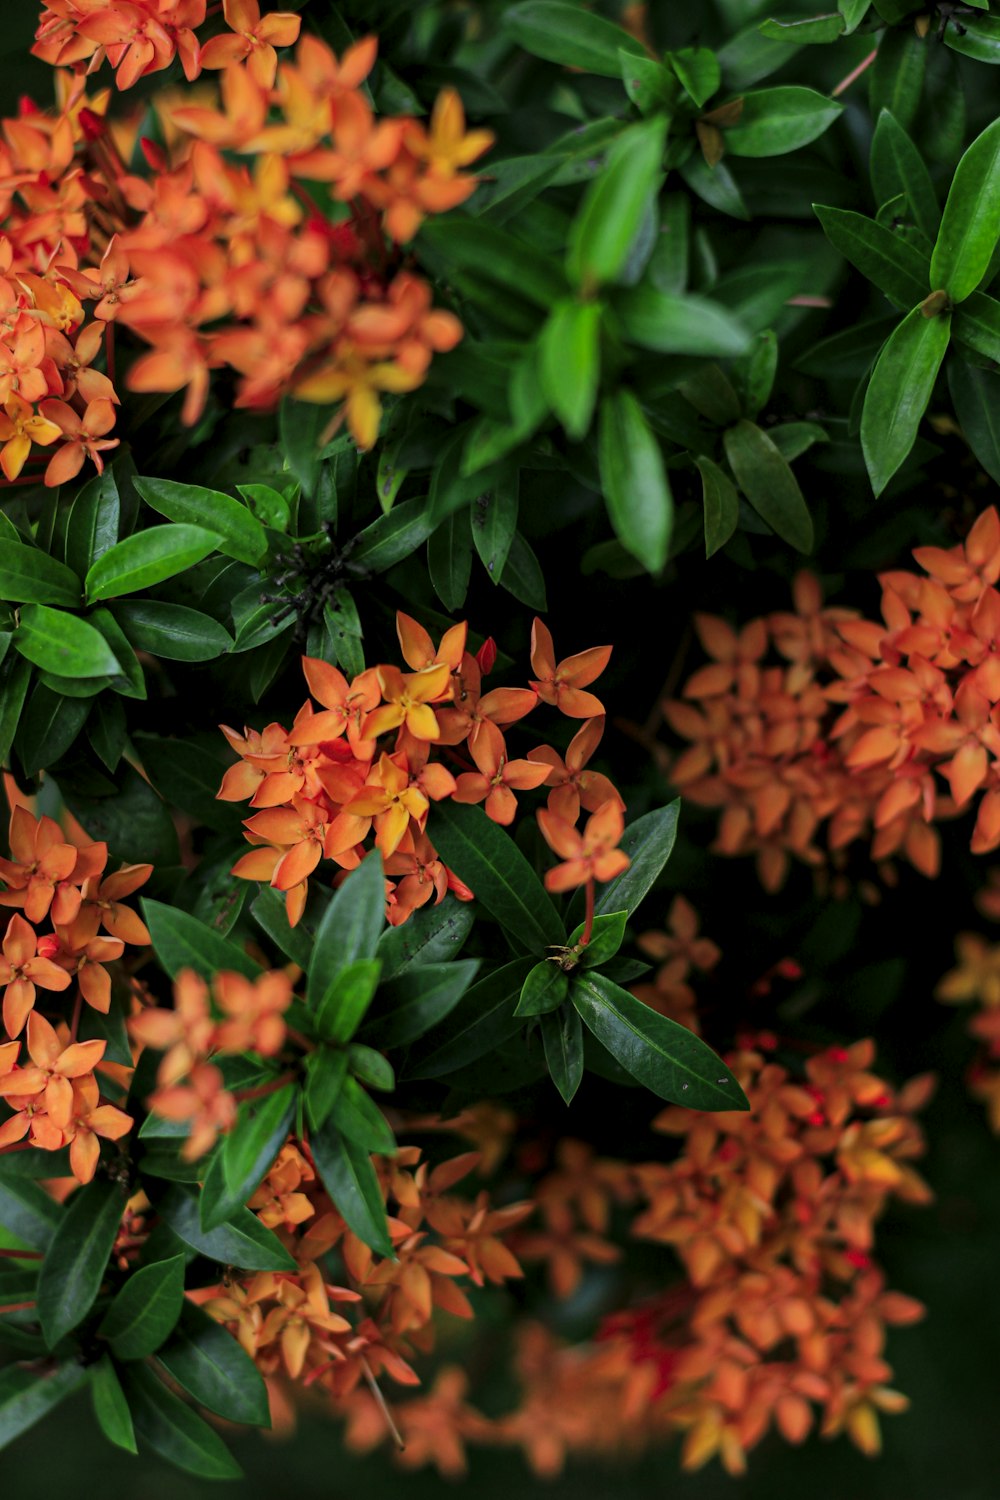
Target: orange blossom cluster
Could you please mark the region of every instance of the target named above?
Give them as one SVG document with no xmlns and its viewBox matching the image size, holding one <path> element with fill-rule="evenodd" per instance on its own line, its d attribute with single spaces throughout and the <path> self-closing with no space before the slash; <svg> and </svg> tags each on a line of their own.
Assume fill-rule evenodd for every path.
<svg viewBox="0 0 1000 1500">
<path fill-rule="evenodd" d="M 1000 944 L 993 943 L 979 933 L 962 933 L 955 940 L 956 964 L 940 981 L 935 991 L 936 998 L 948 1004 L 973 1004 L 978 1007 L 967 1027 L 969 1033 L 980 1045 L 979 1054 L 968 1072 L 969 1091 L 985 1105 L 992 1130 L 1000 1135 Z M 976 904 L 983 915 L 994 921 L 1000 920 L 1000 881 L 995 870 L 991 870 L 989 884 L 977 894 Z"/>
<path fill-rule="evenodd" d="M 755 853 L 762 881 L 772 891 L 784 880 L 791 854 L 815 867 L 826 859 L 817 837 L 825 822 L 827 850 L 835 854 L 861 837 L 870 837 L 872 858 L 880 861 L 900 852 L 927 876 L 937 874 L 940 855 L 935 821 L 978 804 L 971 849 L 982 853 L 1000 846 L 1000 595 L 1000 518 L 992 507 L 980 515 L 963 543 L 950 549 L 920 547 L 913 554 L 924 573 L 897 571 L 882 574 L 882 621 L 865 620 L 848 610 L 823 608 L 818 583 L 806 573 L 794 580 L 794 611 L 757 618 L 738 632 L 715 616 L 695 616 L 696 629 L 711 662 L 688 679 L 681 699 L 663 705 L 670 728 L 692 743 L 674 762 L 670 777 L 691 801 L 721 809 L 716 848 L 727 854 Z"/>
<path fill-rule="evenodd" d="M 376 120 L 363 90 L 378 49 L 374 37 L 352 45 L 340 60 L 319 38 L 303 35 L 291 59 L 278 65 L 274 48 L 296 41 L 300 18 L 279 12 L 261 19 L 247 0 L 226 4 L 231 33 L 199 44 L 193 30 L 205 16 L 201 0 L 178 0 L 177 5 L 57 1 L 42 18 L 36 52 L 71 69 L 57 72 L 58 110 L 46 114 L 29 101 L 0 126 L 0 465 L 9 483 L 17 479 L 35 448 L 59 445 L 43 479 L 54 486 L 74 478 L 88 457 L 100 471 L 104 452 L 116 446 L 115 328 L 128 329 L 150 348 L 127 369 L 126 384 L 131 391 L 186 392 L 182 419 L 191 424 L 205 407 L 211 371 L 228 367 L 237 374 L 236 406 L 271 409 L 283 394 L 325 404 L 340 402 L 352 435 L 365 448 L 378 437 L 381 392 L 403 393 L 421 384 L 433 354 L 453 348 L 463 333 L 453 314 L 431 307 L 430 285 L 405 264 L 403 250 L 425 216 L 455 208 L 474 191 L 475 178 L 462 171 L 492 143 L 489 131 L 465 132 L 463 108 L 455 90 L 442 90 L 428 124 L 403 116 Z M 145 174 L 126 164 L 136 145 L 138 122 L 108 122 L 109 91 L 88 99 L 84 69 L 111 58 L 121 84 L 167 65 L 177 52 L 191 78 L 202 67 L 222 70 L 219 107 L 179 106 L 163 116 L 169 149 L 141 140 Z"/>
<path fill-rule="evenodd" d="M 4 1042 L 0 1042 L 0 1096 L 12 1112 L 0 1125 L 0 1148 L 19 1149 L 22 1142 L 50 1151 L 69 1145 L 72 1172 L 82 1183 L 92 1179 L 99 1155 L 98 1137 L 118 1139 L 131 1128 L 131 1118 L 109 1103 L 103 1103 L 94 1070 L 103 1059 L 106 1042 L 76 1040 L 83 1002 L 102 1014 L 109 1011 L 112 979 L 106 966 L 121 958 L 126 944 L 147 945 L 150 937 L 140 918 L 123 901 L 150 877 L 150 865 L 132 865 L 107 875 L 107 845 L 97 842 L 79 848 L 67 842 L 58 824 L 46 815 L 38 819 L 21 806 L 14 808 L 9 830 L 10 858 L 0 858 L 0 906 L 13 907 L 0 948 L 0 985 L 4 986 L 2 1010 Z M 40 991 L 50 996 L 76 988 L 70 1025 L 58 1014 L 53 1025 L 38 1009 Z M 53 931 L 38 933 L 47 920 Z M 24 1032 L 26 1056 L 20 1056 Z"/>
<path fill-rule="evenodd" d="M 422 626 L 399 611 L 397 629 L 407 673 L 392 665 L 368 668 L 349 683 L 336 668 L 316 658 L 302 659 L 308 686 L 320 709 L 307 700 L 290 729 L 272 723 L 261 731 L 222 729 L 240 759 L 226 774 L 218 795 L 225 800 L 247 800 L 256 810 L 243 826 L 254 849 L 235 864 L 234 875 L 269 883 L 285 894 L 289 921 L 294 927 L 304 910 L 309 878 L 323 858 L 348 871 L 359 865 L 370 833 L 386 864 L 388 922 L 399 926 L 417 908 L 452 891 L 462 900 L 473 895 L 440 860 L 427 831 L 430 803 L 446 799 L 483 806 L 492 821 L 506 826 L 516 818 L 518 793 L 546 785 L 549 805 L 537 813 L 543 836 L 562 861 L 545 875 L 546 887 L 556 892 L 611 878 L 627 867 L 628 858 L 617 846 L 623 831 L 623 802 L 606 777 L 587 768 L 603 732 L 603 705 L 586 689 L 606 667 L 611 647 L 592 648 L 557 663 L 549 630 L 540 619 L 533 622 L 531 659 L 535 677 L 527 687 L 482 690 L 483 665 L 494 657 L 490 642 L 475 657 L 466 651 L 466 623 L 448 628 L 437 647 Z M 563 756 L 542 745 L 522 759 L 510 758 L 503 730 L 534 710 L 540 701 L 583 723 Z M 590 815 L 578 829 L 581 809 Z"/>
</svg>

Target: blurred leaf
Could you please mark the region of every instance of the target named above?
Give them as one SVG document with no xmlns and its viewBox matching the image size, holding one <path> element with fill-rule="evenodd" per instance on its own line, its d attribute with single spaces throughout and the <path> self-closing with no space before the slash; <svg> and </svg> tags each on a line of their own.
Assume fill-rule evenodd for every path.
<svg viewBox="0 0 1000 1500">
<path fill-rule="evenodd" d="M 715 53 L 708 47 L 686 47 L 667 54 L 667 61 L 690 98 L 700 109 L 718 90 L 721 83 L 721 69 Z"/>
<path fill-rule="evenodd" d="M 562 0 L 525 0 L 506 9 L 502 16 L 502 24 L 513 40 L 528 51 L 547 60 L 612 78 L 619 78 L 619 53 L 623 51 L 641 58 L 645 56 L 643 46 L 626 31 L 609 21 Z"/>
<path fill-rule="evenodd" d="M 104 1436 L 115 1445 L 132 1454 L 138 1451 L 136 1443 L 133 1424 L 127 1401 L 110 1356 L 104 1353 L 98 1360 L 87 1368 L 95 1417 Z"/>
<path fill-rule="evenodd" d="M 658 572 L 667 561 L 673 518 L 673 500 L 659 444 L 632 392 L 622 388 L 602 400 L 599 431 L 599 455 L 601 480 L 610 519 L 620 542 L 651 572 Z"/>
<path fill-rule="evenodd" d="M 702 494 L 704 509 L 704 523 L 706 558 L 711 557 L 730 539 L 737 527 L 739 519 L 739 496 L 731 482 L 722 470 L 710 458 L 700 457 L 695 460 L 702 479 Z"/>
<path fill-rule="evenodd" d="M 578 440 L 584 437 L 590 428 L 600 375 L 600 330 L 602 311 L 600 303 L 564 300 L 556 303 L 542 330 L 539 343 L 542 387 L 549 405 L 569 435 Z"/>
<path fill-rule="evenodd" d="M 872 116 L 877 120 L 883 110 L 888 110 L 906 131 L 915 123 L 919 114 L 929 48 L 928 40 L 917 35 L 911 24 L 898 30 L 888 29 L 882 31 L 874 64 L 869 71 L 869 89 Z M 905 14 L 917 8 L 908 1 L 898 8 Z"/>
<path fill-rule="evenodd" d="M 630 126 L 612 145 L 603 171 L 588 187 L 569 231 L 566 265 L 571 280 L 586 292 L 618 278 L 641 225 L 646 205 L 661 181 L 667 121 L 658 117 Z"/>
<path fill-rule="evenodd" d="M 760 24 L 760 31 L 765 36 L 780 41 L 785 40 L 801 44 L 820 44 L 834 42 L 845 32 L 845 18 L 839 14 L 830 14 L 805 19 L 784 21 L 769 18 Z"/>
<path fill-rule="evenodd" d="M 222 970 L 235 971 L 250 979 L 256 979 L 262 972 L 260 966 L 239 947 L 208 927 L 186 912 L 144 897 L 141 901 L 142 912 L 150 933 L 153 946 L 158 960 L 168 975 L 175 978 L 182 969 L 190 968 L 207 980 Z"/>
<path fill-rule="evenodd" d="M 46 1373 L 13 1366 L 0 1371 L 0 1450 L 48 1414 L 66 1398 L 78 1390 L 85 1382 L 87 1372 L 79 1362 L 69 1359 Z"/>
<path fill-rule="evenodd" d="M 813 90 L 797 86 L 780 86 L 745 94 L 739 121 L 724 130 L 726 150 L 734 156 L 768 157 L 792 151 L 812 142 L 825 132 L 842 111 L 842 105 Z"/>
<path fill-rule="evenodd" d="M 242 1472 L 221 1439 L 209 1425 L 165 1386 L 144 1364 L 134 1364 L 124 1377 L 124 1387 L 138 1437 L 159 1455 L 187 1472 L 209 1479 L 239 1478 Z"/>
<path fill-rule="evenodd" d="M 472 561 L 472 544 L 465 516 L 460 513 L 452 513 L 441 522 L 427 541 L 427 562 L 428 574 L 438 597 L 450 613 L 458 612 L 464 604 L 471 577 Z"/>
<path fill-rule="evenodd" d="M 790 468 L 773 442 L 759 427 L 744 419 L 725 431 L 723 438 L 726 456 L 740 488 L 754 509 L 782 539 L 801 552 L 810 552 L 813 546 L 813 525 L 799 486 Z"/>
<path fill-rule="evenodd" d="M 168 808 L 132 766 L 128 765 L 120 769 L 116 778 L 117 788 L 112 796 L 92 797 L 80 795 L 69 781 L 61 789 L 69 807 L 92 839 L 107 841 L 112 858 L 129 863 L 151 862 L 155 865 L 173 866 L 180 862 L 177 834 Z"/>
<path fill-rule="evenodd" d="M 1000 484 L 1000 373 L 978 369 L 956 359 L 949 362 L 948 381 L 957 419 L 964 435 L 977 460 L 996 483 Z"/>
<path fill-rule="evenodd" d="M 742 354 L 749 343 L 750 334 L 730 312 L 707 299 L 695 296 L 673 296 L 662 293 L 653 286 L 644 285 L 616 294 L 614 308 L 626 337 L 641 347 L 664 353 L 697 355 L 703 357 L 727 357 Z"/>
</svg>

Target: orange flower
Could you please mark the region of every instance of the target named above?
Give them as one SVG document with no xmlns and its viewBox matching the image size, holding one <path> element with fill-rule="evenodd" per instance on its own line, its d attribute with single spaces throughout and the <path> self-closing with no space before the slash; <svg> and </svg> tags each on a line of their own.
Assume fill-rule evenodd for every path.
<svg viewBox="0 0 1000 1500">
<path fill-rule="evenodd" d="M 255 81 L 265 88 L 273 88 L 277 66 L 276 47 L 289 47 L 298 40 L 302 19 L 293 13 L 271 12 L 262 18 L 257 0 L 223 0 L 224 21 L 236 35 L 211 38 L 201 49 L 199 58 L 202 69 L 213 70 L 246 59 L 248 68 Z"/>
<path fill-rule="evenodd" d="M 485 799 L 485 811 L 492 821 L 502 825 L 510 825 L 518 811 L 514 791 L 533 789 L 546 781 L 550 773 L 550 765 L 529 760 L 508 760 L 504 736 L 494 724 L 487 720 L 481 724 L 474 740 L 470 739 L 469 750 L 479 770 L 474 773 L 463 773 L 457 777 L 454 801 L 461 803 L 479 803 Z"/>
<path fill-rule="evenodd" d="M 604 713 L 604 707 L 595 696 L 582 690 L 602 673 L 610 658 L 612 646 L 592 648 L 556 664 L 551 633 L 541 620 L 536 618 L 532 626 L 531 663 L 538 679 L 530 684 L 542 701 L 554 705 L 571 718 L 590 718 Z"/>
<path fill-rule="evenodd" d="M 116 416 L 113 402 L 105 397 L 90 402 L 82 417 L 62 400 L 43 400 L 39 409 L 44 417 L 57 425 L 65 441 L 50 461 L 45 472 L 45 483 L 50 486 L 56 486 L 73 479 L 83 466 L 85 458 L 89 457 L 99 473 L 103 472 L 103 460 L 100 454 L 119 445 L 120 439 L 107 439 L 106 434 L 115 426 Z"/>
<path fill-rule="evenodd" d="M 13 481 L 19 476 L 30 453 L 32 442 L 47 447 L 61 437 L 63 429 L 53 421 L 35 412 L 32 406 L 19 395 L 12 392 L 4 404 L 4 412 L 0 416 L 0 467 L 8 480 Z"/>
<path fill-rule="evenodd" d="M 49 959 L 37 955 L 37 936 L 33 928 L 18 913 L 10 918 L 3 941 L 0 962 L 0 983 L 6 986 L 2 1005 L 3 1023 L 9 1037 L 18 1037 L 35 1003 L 37 986 L 50 991 L 59 991 L 69 987 L 71 980 L 68 974 Z"/>
<path fill-rule="evenodd" d="M 42 1094 L 46 1114 L 62 1132 L 68 1128 L 72 1113 L 73 1091 L 71 1082 L 92 1073 L 104 1054 L 106 1043 L 102 1040 L 69 1043 L 62 1041 L 53 1026 L 36 1012 L 31 1012 L 27 1024 L 27 1048 L 33 1066 L 20 1068 L 0 1080 L 0 1092 L 7 1097 Z"/>
<path fill-rule="evenodd" d="M 573 825 L 578 821 L 581 806 L 591 813 L 608 800 L 621 800 L 610 780 L 603 774 L 585 769 L 600 743 L 606 722 L 602 714 L 587 720 L 571 741 L 564 759 L 550 746 L 541 746 L 530 752 L 527 759 L 545 764 L 551 768 L 543 784 L 551 788 L 548 800 L 549 810 Z"/>
<path fill-rule="evenodd" d="M 375 844 L 386 858 L 395 853 L 410 825 L 411 818 L 422 828 L 429 805 L 428 798 L 411 781 L 404 757 L 392 757 L 382 754 L 373 781 L 366 784 L 344 809 L 348 815 L 373 818 L 376 830 Z"/>
<path fill-rule="evenodd" d="M 235 972 L 220 972 L 213 980 L 213 991 L 219 1007 L 226 1019 L 220 1022 L 215 1032 L 215 1044 L 221 1052 L 238 1053 L 254 1051 L 263 1056 L 273 1056 L 282 1049 L 287 1029 L 282 1015 L 292 1001 L 292 982 L 282 969 L 263 974 L 254 982 Z"/>
<path fill-rule="evenodd" d="M 122 898 L 132 894 L 148 880 L 153 870 L 152 864 L 124 865 L 120 870 L 100 880 L 97 874 L 87 879 L 83 887 L 81 911 L 74 926 L 74 938 L 81 942 L 83 932 L 95 937 L 101 926 L 109 933 L 129 945 L 147 946 L 150 942 L 149 931 L 136 912 L 123 904 Z"/>
<path fill-rule="evenodd" d="M 621 803 L 609 799 L 591 815 L 582 834 L 572 824 L 544 809 L 538 810 L 537 819 L 545 840 L 563 862 L 545 873 L 544 882 L 548 891 L 561 892 L 586 884 L 591 879 L 609 881 L 629 867 L 630 857 L 617 846 L 624 831 L 624 818 Z"/>
<path fill-rule="evenodd" d="M 149 1107 L 164 1119 L 171 1121 L 190 1121 L 190 1132 L 180 1152 L 182 1159 L 190 1162 L 200 1159 L 211 1149 L 220 1133 L 226 1134 L 236 1122 L 237 1106 L 235 1098 L 225 1090 L 223 1075 L 217 1067 L 207 1062 L 198 1062 L 191 1068 L 187 1084 L 175 1084 L 160 1088 L 148 1099 Z"/>
<path fill-rule="evenodd" d="M 74 1175 L 80 1183 L 85 1184 L 93 1179 L 100 1153 L 99 1138 L 118 1140 L 130 1131 L 134 1122 L 125 1112 L 110 1104 L 101 1104 L 98 1084 L 92 1076 L 85 1076 L 73 1082 L 73 1116 L 67 1131 L 70 1141 L 70 1165 Z"/>
<path fill-rule="evenodd" d="M 417 740 L 437 741 L 440 731 L 431 703 L 445 700 L 449 693 L 450 670 L 445 662 L 414 673 L 404 674 L 392 666 L 379 667 L 377 671 L 384 704 L 367 715 L 364 726 L 365 737 L 375 738 L 387 731 L 404 724 Z"/>
<path fill-rule="evenodd" d="M 54 820 L 44 815 L 37 822 L 24 807 L 16 807 L 12 813 L 9 832 L 9 841 L 13 860 L 0 857 L 0 874 L 8 888 L 0 897 L 0 904 L 21 906 L 29 922 L 38 923 L 47 915 L 59 884 L 68 880 L 77 863 L 77 849 L 63 840 L 62 830 Z"/>
</svg>

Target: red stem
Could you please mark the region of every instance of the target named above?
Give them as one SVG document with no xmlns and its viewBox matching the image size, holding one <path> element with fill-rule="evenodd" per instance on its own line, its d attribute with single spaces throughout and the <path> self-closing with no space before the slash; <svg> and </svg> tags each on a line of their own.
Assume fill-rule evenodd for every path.
<svg viewBox="0 0 1000 1500">
<path fill-rule="evenodd" d="M 40 1261 L 44 1258 L 43 1254 L 24 1250 L 10 1249 L 4 1248 L 0 1250 L 0 1258 L 9 1259 L 32 1260 Z"/>
<path fill-rule="evenodd" d="M 238 1091 L 233 1096 L 237 1103 L 268 1096 L 276 1092 L 290 1082 L 294 1081 L 297 1075 L 294 1071 L 289 1071 L 278 1078 L 266 1084 L 250 1089 Z"/>
<path fill-rule="evenodd" d="M 877 49 L 873 49 L 871 53 L 836 86 L 831 92 L 831 97 L 835 98 L 844 92 L 872 65 L 877 55 Z"/>
<path fill-rule="evenodd" d="M 0 1315 L 26 1310 L 34 1309 L 37 1305 L 34 1300 L 0 1305 Z"/>
</svg>

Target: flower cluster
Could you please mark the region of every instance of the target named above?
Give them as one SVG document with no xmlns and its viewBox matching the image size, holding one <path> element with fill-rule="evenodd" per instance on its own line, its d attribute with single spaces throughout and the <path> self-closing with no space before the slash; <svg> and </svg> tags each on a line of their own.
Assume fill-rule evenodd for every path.
<svg viewBox="0 0 1000 1500">
<path fill-rule="evenodd" d="M 249 1203 L 262 1222 L 276 1233 L 297 1262 L 297 1271 L 230 1276 L 224 1284 L 194 1294 L 210 1314 L 229 1328 L 268 1379 L 274 1406 L 283 1411 L 282 1386 L 290 1380 L 346 1401 L 363 1381 L 373 1386 L 382 1373 L 406 1387 L 420 1384 L 412 1363 L 416 1351 L 425 1356 L 433 1347 L 435 1310 L 470 1319 L 474 1310 L 461 1283 L 499 1285 L 522 1274 L 503 1238 L 533 1210 L 527 1202 L 493 1208 L 485 1191 L 470 1199 L 451 1191 L 475 1169 L 479 1156 L 469 1152 L 431 1168 L 417 1147 L 403 1146 L 394 1158 L 375 1158 L 386 1207 L 395 1260 L 379 1257 L 351 1232 L 324 1192 L 306 1143 L 290 1138 Z M 384 1405 L 380 1407 L 380 1434 L 385 1431 Z M 335 1256 L 337 1268 L 332 1273 L 327 1262 Z"/>
<path fill-rule="evenodd" d="M 664 929 L 657 929 L 641 934 L 638 939 L 639 948 L 659 965 L 652 980 L 632 986 L 632 993 L 655 1010 L 696 1032 L 699 1028 L 695 993 L 689 981 L 694 970 L 705 975 L 714 969 L 721 956 L 718 946 L 708 938 L 699 935 L 699 916 L 684 895 L 677 895 L 672 902 Z"/>
<path fill-rule="evenodd" d="M 935 991 L 936 999 L 949 1004 L 973 1004 L 978 1008 L 967 1024 L 968 1033 L 979 1043 L 979 1052 L 969 1071 L 968 1084 L 971 1093 L 985 1105 L 991 1129 L 1000 1135 L 1000 945 L 977 933 L 961 933 L 955 940 L 956 966 L 939 980 Z M 979 894 L 977 904 L 984 915 L 995 920 L 1000 919 L 996 881 Z"/>
<path fill-rule="evenodd" d="M 43 475 L 48 486 L 68 482 L 89 458 L 100 472 L 105 451 L 116 446 L 115 337 L 129 331 L 149 348 L 130 364 L 125 383 L 133 392 L 185 392 L 182 419 L 193 423 L 205 406 L 212 371 L 227 368 L 237 375 L 236 405 L 269 410 L 285 394 L 324 404 L 338 402 L 359 446 L 374 444 L 381 416 L 380 392 L 405 393 L 421 384 L 433 354 L 454 348 L 463 331 L 453 313 L 432 307 L 430 285 L 403 262 L 403 249 L 427 215 L 444 212 L 467 200 L 477 181 L 464 171 L 492 143 L 489 131 L 466 132 L 461 101 L 453 88 L 442 91 L 427 125 L 407 115 L 376 120 L 364 89 L 378 46 L 368 37 L 339 58 L 317 37 L 299 36 L 300 18 L 287 12 L 260 16 L 254 0 L 225 0 L 229 33 L 199 43 L 195 30 L 205 18 L 204 0 L 100 4 L 85 0 L 55 0 L 42 17 L 35 52 L 58 65 L 58 111 L 47 115 L 29 102 L 2 124 L 0 159 L 0 466 L 9 482 L 18 478 L 34 449 L 59 444 Z M 108 57 L 122 88 L 166 66 L 179 55 L 189 81 L 203 68 L 221 71 L 219 106 L 158 103 L 169 147 L 136 140 L 138 124 L 107 119 L 109 93 L 87 97 L 84 77 Z M 145 174 L 126 163 L 138 143 L 145 156 Z M 298 42 L 293 58 L 279 64 L 276 52 Z"/>
<path fill-rule="evenodd" d="M 485 649 L 476 658 L 466 650 L 466 623 L 450 627 L 437 646 L 417 622 L 400 611 L 396 624 L 407 673 L 392 665 L 368 668 L 350 682 L 333 666 L 315 658 L 302 659 L 306 680 L 319 710 L 308 700 L 288 730 L 275 723 L 261 731 L 222 729 L 240 759 L 226 774 L 218 795 L 225 800 L 248 800 L 256 810 L 245 823 L 247 841 L 257 846 L 233 867 L 237 877 L 266 881 L 285 894 L 290 923 L 295 926 L 304 908 L 310 876 L 324 857 L 346 871 L 359 865 L 369 834 L 384 860 L 388 877 L 387 919 L 398 926 L 417 908 L 452 891 L 462 900 L 473 895 L 440 860 L 427 830 L 431 802 L 449 798 L 459 803 L 482 804 L 492 821 L 506 826 L 515 819 L 518 793 L 548 786 L 548 806 L 537 813 L 543 836 L 563 861 L 546 875 L 547 888 L 557 891 L 612 878 L 628 865 L 628 858 L 617 846 L 623 831 L 623 802 L 606 777 L 586 768 L 603 732 L 603 705 L 584 689 L 602 672 L 611 648 L 594 648 L 557 664 L 548 627 L 536 619 L 532 637 L 532 667 L 537 676 L 528 687 L 481 690 Z M 565 759 L 545 744 L 522 758 L 510 758 L 503 731 L 532 711 L 542 701 L 585 723 L 570 743 Z M 577 827 L 582 808 L 591 813 L 581 832 Z M 392 734 L 391 746 L 378 743 Z"/>
<path fill-rule="evenodd" d="M 4 985 L 2 1015 L 6 1040 L 0 1044 L 0 1096 L 14 1112 L 0 1124 L 0 1148 L 24 1141 L 49 1151 L 69 1145 L 72 1170 L 81 1182 L 92 1179 L 99 1153 L 98 1136 L 116 1140 L 131 1128 L 131 1119 L 111 1104 L 103 1103 L 94 1070 L 104 1057 L 105 1041 L 76 1041 L 83 1003 L 106 1015 L 110 1006 L 112 982 L 108 966 L 122 957 L 126 944 L 146 945 L 150 937 L 140 918 L 123 901 L 150 877 L 150 865 L 132 865 L 107 875 L 107 845 L 98 842 L 80 847 L 68 842 L 56 821 L 46 816 L 36 819 L 23 805 L 13 810 L 9 832 L 10 858 L 0 858 L 0 905 L 15 908 L 0 946 L 0 984 Z M 39 1010 L 39 992 L 61 995 L 75 988 L 71 1023 L 58 1014 L 53 1025 Z M 26 1056 L 21 1056 L 21 1036 L 26 1030 Z M 52 932 L 36 930 L 48 920 Z"/>
<path fill-rule="evenodd" d="M 210 1151 L 220 1133 L 226 1134 L 237 1121 L 237 1099 L 226 1087 L 221 1069 L 208 1059 L 213 1056 L 237 1056 L 250 1053 L 269 1058 L 280 1052 L 286 1037 L 284 1013 L 292 999 L 292 979 L 282 970 L 266 972 L 254 982 L 235 972 L 222 971 L 213 977 L 211 992 L 217 1014 L 213 1014 L 208 985 L 192 970 L 181 970 L 174 983 L 173 1009 L 148 1007 L 130 1019 L 129 1030 L 133 1042 L 163 1052 L 157 1071 L 157 1090 L 147 1099 L 148 1107 L 165 1120 L 189 1123 L 189 1133 L 180 1153 L 185 1161 L 195 1161 Z"/>
<path fill-rule="evenodd" d="M 913 553 L 926 576 L 901 571 L 882 574 L 882 622 L 865 620 L 848 610 L 823 608 L 817 581 L 805 574 L 795 579 L 795 611 L 755 620 L 738 633 L 720 619 L 696 615 L 696 628 L 712 663 L 693 673 L 680 700 L 663 704 L 667 723 L 692 745 L 673 764 L 670 777 L 691 801 L 722 809 L 716 848 L 726 854 L 755 853 L 764 886 L 775 890 L 787 872 L 790 854 L 815 867 L 862 837 L 869 837 L 875 861 L 903 853 L 925 875 L 936 875 L 940 856 L 935 822 L 978 803 L 972 849 L 982 853 L 1000 845 L 1000 669 L 996 653 L 1000 635 L 1000 518 L 992 507 L 981 514 L 962 544 L 948 550 L 924 546 Z M 817 839 L 822 823 L 826 824 L 826 852 Z M 768 651 L 782 660 L 771 666 Z"/>
</svg>

